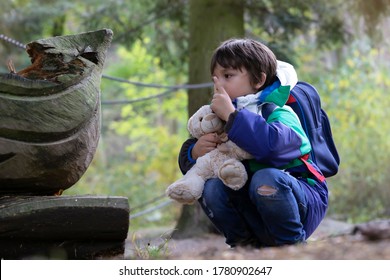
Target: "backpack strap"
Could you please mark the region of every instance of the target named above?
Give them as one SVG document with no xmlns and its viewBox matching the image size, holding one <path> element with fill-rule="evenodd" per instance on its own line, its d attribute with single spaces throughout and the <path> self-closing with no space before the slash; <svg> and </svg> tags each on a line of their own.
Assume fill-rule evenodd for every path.
<svg viewBox="0 0 390 280">
<path fill-rule="evenodd" d="M 325 180 L 325 178 L 320 172 L 319 173 L 309 161 L 308 163 L 309 155 L 308 153 L 300 158 L 303 163 L 305 164 L 308 169 L 320 182 L 324 182 Z"/>
<path fill-rule="evenodd" d="M 300 157 L 300 159 L 310 172 L 311 173 L 321 182 L 323 182 L 325 181 L 325 177 L 319 172 L 315 169 L 313 165 L 308 161 L 309 157 L 309 154 L 303 155 L 305 156 Z M 262 116 L 266 119 L 264 120 L 268 120 L 268 118 L 276 108 L 278 106 L 273 103 L 265 103 L 261 105 L 261 110 Z M 296 100 L 291 100 L 289 101 L 293 102 Z"/>
</svg>

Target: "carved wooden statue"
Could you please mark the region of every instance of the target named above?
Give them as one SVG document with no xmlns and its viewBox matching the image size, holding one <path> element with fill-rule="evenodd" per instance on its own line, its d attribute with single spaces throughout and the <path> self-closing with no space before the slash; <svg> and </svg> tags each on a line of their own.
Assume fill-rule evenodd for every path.
<svg viewBox="0 0 390 280">
<path fill-rule="evenodd" d="M 100 87 L 101 75 L 106 53 L 113 35 L 111 30 L 106 29 L 97 31 L 67 36 L 62 36 L 38 40 L 27 44 L 27 50 L 32 62 L 31 66 L 16 73 L 0 74 L 0 195 L 14 194 L 52 195 L 68 188 L 75 184 L 87 169 L 95 153 L 99 138 L 100 128 Z"/>
<path fill-rule="evenodd" d="M 74 259 L 92 259 L 105 255 L 123 254 L 129 225 L 129 207 L 127 197 L 97 196 L 55 196 L 76 183 L 87 169 L 95 153 L 100 133 L 100 84 L 103 65 L 113 34 L 111 30 L 104 29 L 75 35 L 55 37 L 36 41 L 27 45 L 27 50 L 32 62 L 31 66 L 18 72 L 10 65 L 11 73 L 0 75 L 0 259 L 10 259 L 27 258 L 31 256 L 49 256 L 53 250 L 61 252 L 61 258 Z"/>
</svg>

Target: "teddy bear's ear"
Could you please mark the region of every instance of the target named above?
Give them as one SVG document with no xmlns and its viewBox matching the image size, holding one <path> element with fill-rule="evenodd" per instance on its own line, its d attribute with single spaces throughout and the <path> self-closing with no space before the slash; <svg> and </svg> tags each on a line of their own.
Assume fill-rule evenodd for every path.
<svg viewBox="0 0 390 280">
<path fill-rule="evenodd" d="M 211 109 L 210 105 L 203 105 L 203 106 L 198 109 L 198 110 L 194 115 L 202 116 L 202 117 L 207 115 L 211 113 L 213 113 Z"/>
<path fill-rule="evenodd" d="M 203 119 L 203 117 L 207 115 L 208 114 L 212 113 L 212 111 L 209 105 L 204 105 L 198 109 L 198 111 L 193 114 L 188 121 L 187 128 L 189 132 L 193 137 L 198 138 L 205 134 L 204 133 L 201 128 L 201 123 Z"/>
</svg>

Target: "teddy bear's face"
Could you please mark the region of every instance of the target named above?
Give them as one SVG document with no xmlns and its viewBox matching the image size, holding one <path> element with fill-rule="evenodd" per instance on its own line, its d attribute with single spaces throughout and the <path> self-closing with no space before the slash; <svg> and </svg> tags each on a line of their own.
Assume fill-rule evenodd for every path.
<svg viewBox="0 0 390 280">
<path fill-rule="evenodd" d="M 220 118 L 215 114 L 214 113 L 210 113 L 202 118 L 200 121 L 201 131 L 202 129 L 203 134 L 211 133 L 216 132 L 220 133 L 223 129 L 223 124 Z"/>
<path fill-rule="evenodd" d="M 214 132 L 221 133 L 223 130 L 224 125 L 222 121 L 218 116 L 213 113 L 208 105 L 204 105 L 188 120 L 188 130 L 194 138 L 198 138 L 205 134 Z"/>
</svg>

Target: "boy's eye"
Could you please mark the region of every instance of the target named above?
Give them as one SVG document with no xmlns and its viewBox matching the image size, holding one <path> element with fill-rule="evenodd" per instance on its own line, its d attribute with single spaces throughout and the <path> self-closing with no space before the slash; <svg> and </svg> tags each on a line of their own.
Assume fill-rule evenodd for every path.
<svg viewBox="0 0 390 280">
<path fill-rule="evenodd" d="M 227 79 L 233 76 L 230 74 L 226 74 L 223 76 Z"/>
</svg>

